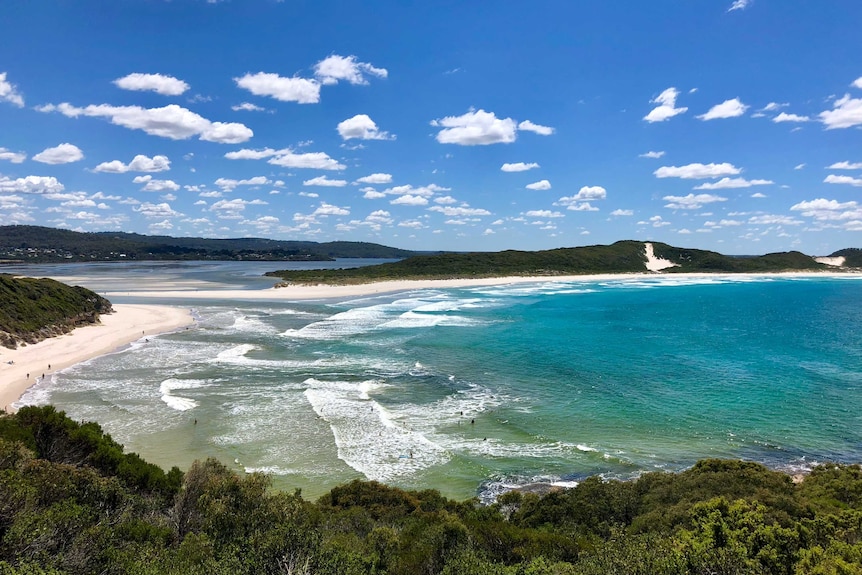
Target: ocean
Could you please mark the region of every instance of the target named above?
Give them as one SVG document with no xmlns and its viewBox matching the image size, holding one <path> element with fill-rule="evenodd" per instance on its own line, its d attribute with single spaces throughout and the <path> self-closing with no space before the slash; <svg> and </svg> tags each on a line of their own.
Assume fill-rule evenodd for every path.
<svg viewBox="0 0 862 575">
<path fill-rule="evenodd" d="M 356 477 L 408 488 L 436 488 L 449 497 L 489 499 L 512 486 L 544 481 L 568 486 L 594 473 L 607 478 L 630 478 L 647 471 L 684 469 L 703 457 L 742 458 L 796 473 L 822 462 L 862 462 L 862 281 L 859 277 L 649 276 L 598 281 L 547 282 L 457 289 L 426 289 L 353 299 L 285 302 L 212 300 L 160 301 L 135 299 L 134 292 L 172 283 L 192 289 L 234 288 L 259 289 L 273 284 L 259 273 L 284 264 L 221 263 L 28 266 L 29 274 L 73 279 L 97 291 L 128 292 L 111 300 L 120 303 L 167 303 L 191 307 L 198 320 L 196 327 L 136 342 L 125 349 L 71 368 L 29 390 L 22 402 L 30 404 L 52 403 L 75 419 L 94 420 L 128 449 L 161 466 L 187 468 L 194 460 L 214 456 L 239 471 L 270 473 L 274 486 L 314 498 Z"/>
</svg>

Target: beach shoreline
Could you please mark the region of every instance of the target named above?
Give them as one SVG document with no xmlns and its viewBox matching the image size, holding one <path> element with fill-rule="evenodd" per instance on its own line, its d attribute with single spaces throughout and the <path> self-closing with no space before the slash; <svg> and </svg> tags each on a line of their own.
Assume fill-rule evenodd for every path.
<svg viewBox="0 0 862 575">
<path fill-rule="evenodd" d="M 57 372 L 82 362 L 114 351 L 143 338 L 177 330 L 194 322 L 189 309 L 160 305 L 114 304 L 114 313 L 100 315 L 100 323 L 77 328 L 66 334 L 46 339 L 37 343 L 20 346 L 16 349 L 0 348 L 0 407 L 8 412 L 15 411 L 14 405 L 32 385 Z"/>
<path fill-rule="evenodd" d="M 144 299 L 171 299 L 188 300 L 211 299 L 233 299 L 245 301 L 276 301 L 323 300 L 380 295 L 424 289 L 451 289 L 533 283 L 657 280 L 662 279 L 692 280 L 709 278 L 718 280 L 732 278 L 833 278 L 862 279 L 862 272 L 779 272 L 772 273 L 620 273 L 548 276 L 518 276 L 474 278 L 414 280 L 392 280 L 346 285 L 317 284 L 313 285 L 297 284 L 256 290 L 252 289 L 176 289 L 168 286 L 163 290 L 153 290 L 105 292 L 106 297 L 128 296 Z"/>
</svg>

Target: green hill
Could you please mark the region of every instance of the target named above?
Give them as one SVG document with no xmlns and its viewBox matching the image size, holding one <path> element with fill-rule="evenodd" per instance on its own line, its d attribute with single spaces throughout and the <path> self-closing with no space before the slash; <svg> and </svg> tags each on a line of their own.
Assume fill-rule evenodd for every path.
<svg viewBox="0 0 862 575">
<path fill-rule="evenodd" d="M 0 345 L 14 349 L 21 343 L 34 343 L 43 339 L 70 331 L 76 327 L 98 322 L 100 313 L 111 313 L 111 304 L 108 300 L 89 290 L 77 286 L 73 287 L 50 279 L 21 278 L 0 273 Z"/>
<path fill-rule="evenodd" d="M 521 276 L 549 276 L 606 273 L 645 273 L 647 260 L 644 242 L 627 240 L 608 245 L 600 245 L 539 251 L 518 251 L 455 253 L 415 256 L 397 262 L 351 269 L 323 270 L 285 270 L 267 273 L 293 283 L 358 283 L 389 280 L 471 278 Z M 774 272 L 794 270 L 814 271 L 832 269 L 799 252 L 777 253 L 751 257 L 729 256 L 709 251 L 674 247 L 653 241 L 654 256 L 674 262 L 675 266 L 667 269 L 662 273 L 697 272 Z"/>
<path fill-rule="evenodd" d="M 40 262 L 159 260 L 241 260 L 264 261 L 328 261 L 334 258 L 369 258 L 394 259 L 412 256 L 415 252 L 364 242 L 336 242 L 322 243 L 303 241 L 285 241 L 255 238 L 216 239 L 188 237 L 152 236 L 123 232 L 84 233 L 38 226 L 0 226 L 0 260 L 29 263 Z"/>
</svg>

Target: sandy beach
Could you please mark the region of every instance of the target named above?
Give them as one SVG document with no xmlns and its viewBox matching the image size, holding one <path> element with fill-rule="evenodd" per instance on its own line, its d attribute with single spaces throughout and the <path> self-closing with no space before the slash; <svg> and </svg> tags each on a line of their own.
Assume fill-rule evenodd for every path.
<svg viewBox="0 0 862 575">
<path fill-rule="evenodd" d="M 788 272 L 765 274 L 656 273 L 602 274 L 555 276 L 523 276 L 465 279 L 411 280 L 384 281 L 350 285 L 294 285 L 258 290 L 218 290 L 206 289 L 184 290 L 176 286 L 166 285 L 164 290 L 152 290 L 108 292 L 104 294 L 109 299 L 114 296 L 130 296 L 147 299 L 232 299 L 244 301 L 262 301 L 321 300 L 369 296 L 422 289 L 440 289 L 506 285 L 527 283 L 655 280 L 659 279 L 676 280 L 714 279 L 719 281 L 726 278 L 759 277 L 837 278 L 862 279 L 862 274 L 847 272 Z"/>
<path fill-rule="evenodd" d="M 0 406 L 8 411 L 13 410 L 12 406 L 30 386 L 34 385 L 42 376 L 49 377 L 53 373 L 94 357 L 111 352 L 141 338 L 175 330 L 194 322 L 189 309 L 157 305 L 114 304 L 114 313 L 101 316 L 101 323 L 76 329 L 65 335 L 48 339 L 32 345 L 20 346 L 16 350 L 0 347 Z"/>
</svg>

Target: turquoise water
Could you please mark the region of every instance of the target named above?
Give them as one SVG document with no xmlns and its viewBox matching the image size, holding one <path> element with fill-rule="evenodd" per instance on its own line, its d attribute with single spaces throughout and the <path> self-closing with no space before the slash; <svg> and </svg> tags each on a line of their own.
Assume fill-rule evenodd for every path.
<svg viewBox="0 0 862 575">
<path fill-rule="evenodd" d="M 137 342 L 125 350 L 70 369 L 24 396 L 27 403 L 55 403 L 76 419 L 94 419 L 128 448 L 163 466 L 187 467 L 194 459 L 214 456 L 244 471 L 267 471 L 279 488 L 299 488 L 312 497 L 353 478 L 368 478 L 410 488 L 434 487 L 453 497 L 490 496 L 506 486 L 536 481 L 574 482 L 590 474 L 629 478 L 647 470 L 680 470 L 705 457 L 741 457 L 791 471 L 826 461 L 862 462 L 862 281 L 850 278 L 828 279 L 721 277 L 702 279 L 645 276 L 634 280 L 525 284 L 465 289 L 424 290 L 344 301 L 292 302 L 193 301 L 199 323 L 192 329 Z"/>
</svg>

